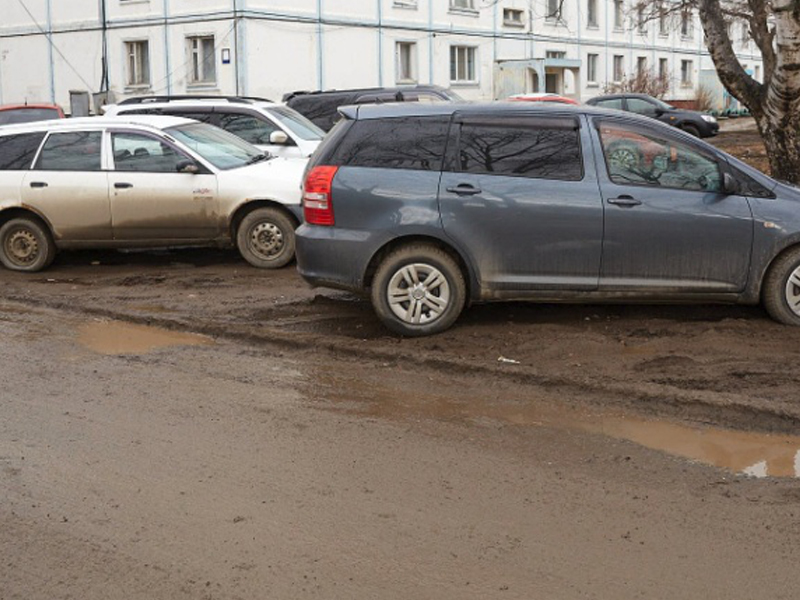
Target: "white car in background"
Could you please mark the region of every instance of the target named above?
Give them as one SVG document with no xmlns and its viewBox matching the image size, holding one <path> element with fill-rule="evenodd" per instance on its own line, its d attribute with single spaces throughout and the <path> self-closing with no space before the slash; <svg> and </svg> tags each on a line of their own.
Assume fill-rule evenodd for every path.
<svg viewBox="0 0 800 600">
<path fill-rule="evenodd" d="M 34 272 L 49 266 L 57 250 L 73 248 L 133 248 L 183 246 L 236 246 L 248 263 L 261 268 L 278 268 L 293 260 L 295 245 L 295 230 L 301 219 L 301 179 L 307 160 L 277 158 L 216 127 L 183 118 L 162 116 L 132 116 L 125 118 L 94 117 L 40 122 L 0 128 L 0 261 L 7 269 Z"/>
<path fill-rule="evenodd" d="M 116 104 L 103 106 L 104 114 L 108 116 L 155 115 L 179 116 L 214 125 L 238 136 L 265 151 L 280 157 L 310 157 L 326 133 L 305 117 L 289 107 L 262 98 L 190 95 L 186 96 L 148 96 L 131 98 Z"/>
</svg>

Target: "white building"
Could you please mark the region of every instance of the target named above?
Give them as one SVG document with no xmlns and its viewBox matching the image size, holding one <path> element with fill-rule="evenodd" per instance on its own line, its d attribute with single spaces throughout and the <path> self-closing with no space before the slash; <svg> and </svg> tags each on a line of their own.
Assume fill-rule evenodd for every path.
<svg viewBox="0 0 800 600">
<path fill-rule="evenodd" d="M 696 14 L 638 24 L 634 0 L 0 0 L 0 104 L 41 101 L 70 105 L 71 92 L 111 92 L 116 101 L 132 95 L 205 93 L 280 98 L 286 92 L 299 89 L 362 87 L 429 82 L 454 89 L 467 99 L 491 99 L 528 91 L 556 91 L 584 100 L 599 93 L 607 82 L 618 81 L 638 69 L 668 74 L 672 81 L 669 99 L 692 99 L 701 74 L 713 70 Z M 757 49 L 742 30 L 732 32 L 742 62 L 760 79 L 761 63 Z"/>
</svg>

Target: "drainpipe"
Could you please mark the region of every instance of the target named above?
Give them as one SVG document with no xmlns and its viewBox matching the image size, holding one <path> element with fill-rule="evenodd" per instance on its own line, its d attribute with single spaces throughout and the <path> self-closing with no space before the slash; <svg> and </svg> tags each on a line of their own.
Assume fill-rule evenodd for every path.
<svg viewBox="0 0 800 600">
<path fill-rule="evenodd" d="M 52 25 L 51 0 L 47 0 L 46 5 L 46 21 L 47 30 L 46 35 L 48 42 L 49 79 L 51 104 L 56 102 L 55 87 L 54 59 L 53 54 Z"/>
<path fill-rule="evenodd" d="M 433 0 L 428 0 L 428 8 L 429 44 L 429 84 L 434 84 L 434 65 L 435 37 L 433 30 Z"/>
<path fill-rule="evenodd" d="M 234 38 L 235 55 L 234 62 L 235 87 L 236 95 L 248 95 L 248 70 L 246 44 L 246 23 L 243 19 L 242 14 L 246 0 L 233 0 Z"/>
<path fill-rule="evenodd" d="M 379 87 L 383 87 L 384 83 L 383 47 L 383 43 L 382 18 L 383 14 L 382 7 L 382 0 L 376 0 L 377 4 L 377 31 L 378 53 L 378 83 Z"/>
<path fill-rule="evenodd" d="M 107 13 L 106 0 L 100 0 L 101 29 L 102 33 L 102 38 L 101 79 L 99 92 L 108 92 L 109 88 L 108 44 L 108 30 Z"/>
<path fill-rule="evenodd" d="M 169 24 L 170 12 L 170 7 L 169 0 L 164 0 L 164 23 L 163 32 L 164 54 L 166 77 L 167 95 L 172 95 L 172 78 L 170 54 Z"/>
<path fill-rule="evenodd" d="M 317 0 L 317 58 L 318 80 L 317 85 L 320 90 L 324 89 L 324 61 L 323 52 L 324 48 L 323 43 L 323 37 L 324 33 L 323 28 L 323 0 Z"/>
</svg>

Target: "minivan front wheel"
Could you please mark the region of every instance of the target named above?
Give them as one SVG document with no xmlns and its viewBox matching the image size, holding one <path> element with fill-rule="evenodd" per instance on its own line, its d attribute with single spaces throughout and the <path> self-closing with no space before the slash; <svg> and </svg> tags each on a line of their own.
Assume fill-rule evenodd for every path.
<svg viewBox="0 0 800 600">
<path fill-rule="evenodd" d="M 763 300 L 764 306 L 771 317 L 781 323 L 792 325 L 800 325 L 800 248 L 794 248 L 778 258 L 769 270 L 763 285 Z"/>
<path fill-rule="evenodd" d="M 26 272 L 34 272 L 42 270 L 52 263 L 56 250 L 50 234 L 37 220 L 22 217 L 9 220 L 0 229 L 0 261 L 7 269 Z"/>
<path fill-rule="evenodd" d="M 371 297 L 374 310 L 385 326 L 394 332 L 409 337 L 429 335 L 446 330 L 455 322 L 465 305 L 466 287 L 463 273 L 454 259 L 445 251 L 430 245 L 419 244 L 403 247 L 389 254 L 379 265 L 372 284 Z"/>
<path fill-rule="evenodd" d="M 295 253 L 295 226 L 291 219 L 279 209 L 266 207 L 253 210 L 244 217 L 238 228 L 236 238 L 237 248 L 245 260 L 255 267 L 272 269 L 283 267 L 291 261 Z"/>
</svg>

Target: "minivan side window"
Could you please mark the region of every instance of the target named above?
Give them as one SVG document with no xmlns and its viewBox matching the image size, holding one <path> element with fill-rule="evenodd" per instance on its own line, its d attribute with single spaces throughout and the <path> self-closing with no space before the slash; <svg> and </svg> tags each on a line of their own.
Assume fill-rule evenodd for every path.
<svg viewBox="0 0 800 600">
<path fill-rule="evenodd" d="M 270 135 L 279 129 L 274 124 L 265 119 L 249 115 L 230 113 L 219 115 L 219 127 L 253 144 L 265 145 L 270 144 Z"/>
<path fill-rule="evenodd" d="M 98 131 L 89 132 L 68 132 L 51 134 L 47 139 L 41 152 L 35 168 L 39 170 L 84 171 L 101 171 L 101 150 L 102 132 Z"/>
<path fill-rule="evenodd" d="M 448 133 L 449 117 L 409 117 L 382 119 L 367 119 L 354 122 L 339 146 L 333 152 L 327 164 L 334 166 L 364 167 L 437 171 L 441 169 Z"/>
<path fill-rule="evenodd" d="M 612 182 L 622 185 L 640 185 L 710 192 L 721 192 L 721 172 L 717 161 L 713 156 L 682 142 L 643 127 L 600 121 L 598 127 L 609 177 Z"/>
<path fill-rule="evenodd" d="M 466 122 L 461 124 L 457 156 L 457 170 L 462 172 L 572 181 L 580 181 L 583 177 L 583 164 L 577 124 L 569 118 L 556 120 L 540 119 L 530 122 L 515 118 L 505 120 L 495 119 L 491 122 Z"/>
<path fill-rule="evenodd" d="M 0 171 L 9 170 L 26 170 L 30 168 L 36 153 L 45 135 L 45 132 L 20 134 L 0 137 Z"/>
</svg>

